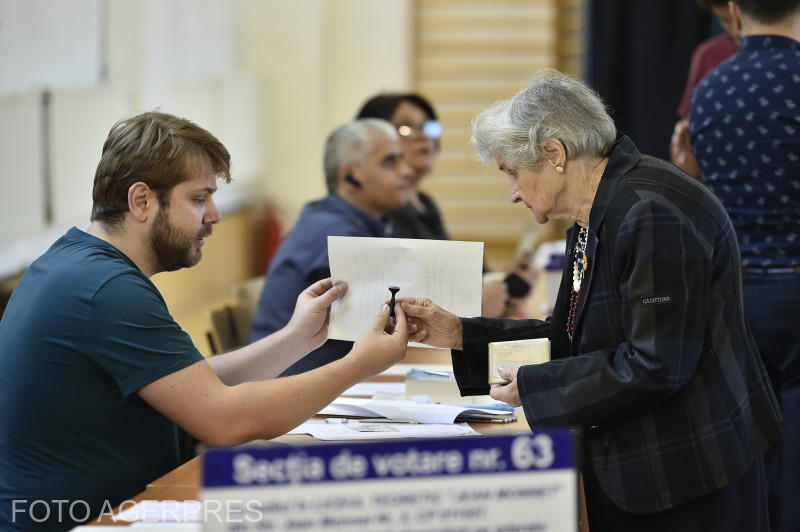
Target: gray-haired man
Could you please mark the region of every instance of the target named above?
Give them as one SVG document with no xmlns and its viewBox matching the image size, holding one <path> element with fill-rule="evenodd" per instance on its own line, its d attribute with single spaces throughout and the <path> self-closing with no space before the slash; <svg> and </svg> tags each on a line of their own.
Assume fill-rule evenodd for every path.
<svg viewBox="0 0 800 532">
<path fill-rule="evenodd" d="M 330 276 L 327 246 L 327 236 L 391 237 L 391 227 L 385 215 L 390 211 L 401 207 L 407 202 L 412 189 L 411 171 L 404 161 L 396 130 L 386 121 L 375 119 L 361 119 L 341 126 L 332 132 L 327 139 L 324 160 L 324 166 L 328 196 L 305 206 L 295 226 L 284 240 L 269 268 L 251 333 L 251 339 L 255 340 L 282 328 L 290 319 L 294 302 L 301 291 L 309 284 Z M 323 346 L 296 362 L 283 374 L 295 374 L 315 368 L 342 357 L 351 349 L 352 342 L 328 340 Z"/>
</svg>

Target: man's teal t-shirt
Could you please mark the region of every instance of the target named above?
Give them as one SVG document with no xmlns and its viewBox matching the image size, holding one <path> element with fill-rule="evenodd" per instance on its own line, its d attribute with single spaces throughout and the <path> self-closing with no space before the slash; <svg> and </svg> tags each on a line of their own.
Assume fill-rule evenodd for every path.
<svg viewBox="0 0 800 532">
<path fill-rule="evenodd" d="M 179 465 L 176 426 L 137 395 L 137 389 L 203 359 L 185 332 L 174 322 L 158 290 L 124 254 L 106 242 L 73 227 L 28 268 L 14 292 L 0 322 L 0 530 L 68 530 L 78 522 L 92 518 L 145 489 L 146 484 Z"/>
</svg>

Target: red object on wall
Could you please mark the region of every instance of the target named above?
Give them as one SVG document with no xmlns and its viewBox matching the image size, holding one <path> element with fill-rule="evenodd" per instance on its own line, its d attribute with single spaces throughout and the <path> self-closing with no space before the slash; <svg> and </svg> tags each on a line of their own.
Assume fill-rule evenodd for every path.
<svg viewBox="0 0 800 532">
<path fill-rule="evenodd" d="M 284 220 L 279 208 L 272 202 L 268 200 L 265 203 L 256 226 L 256 235 L 257 249 L 255 255 L 256 262 L 254 276 L 264 275 L 268 268 L 283 239 L 285 232 L 284 230 L 285 226 Z"/>
</svg>

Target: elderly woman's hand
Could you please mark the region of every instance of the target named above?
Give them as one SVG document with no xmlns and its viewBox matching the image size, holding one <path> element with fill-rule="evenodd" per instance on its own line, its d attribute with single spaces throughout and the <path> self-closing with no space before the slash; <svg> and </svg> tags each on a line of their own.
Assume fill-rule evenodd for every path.
<svg viewBox="0 0 800 532">
<path fill-rule="evenodd" d="M 509 382 L 505 384 L 495 384 L 491 385 L 490 395 L 493 399 L 504 402 L 514 407 L 522 406 L 517 385 L 517 374 L 518 368 L 498 367 L 498 374 Z"/>
<path fill-rule="evenodd" d="M 408 319 L 410 334 L 409 341 L 422 342 L 435 347 L 461 349 L 463 344 L 463 331 L 461 323 L 458 317 L 436 305 L 430 299 L 414 298 L 401 298 L 397 300 L 405 312 Z"/>
</svg>

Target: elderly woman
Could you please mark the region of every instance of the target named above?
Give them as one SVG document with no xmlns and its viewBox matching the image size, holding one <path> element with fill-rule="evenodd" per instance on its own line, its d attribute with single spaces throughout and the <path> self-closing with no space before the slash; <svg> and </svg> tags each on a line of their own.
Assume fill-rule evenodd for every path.
<svg viewBox="0 0 800 532">
<path fill-rule="evenodd" d="M 405 299 L 402 305 L 417 327 L 410 339 L 452 349 L 453 366 L 463 395 L 488 393 L 487 342 L 547 336 L 551 342 L 552 362 L 505 371 L 506 385 L 492 385 L 491 396 L 517 406 L 521 404 L 531 428 L 549 425 L 579 426 L 584 429 L 583 472 L 591 531 L 719 530 L 768 531 L 762 454 L 780 435 L 780 417 L 764 368 L 743 316 L 738 246 L 731 223 L 718 201 L 701 185 L 668 163 L 640 154 L 629 137 L 617 137 L 615 126 L 598 96 L 581 81 L 554 71 L 543 71 L 519 94 L 486 110 L 473 120 L 473 144 L 485 162 L 494 159 L 510 180 L 510 201 L 525 203 L 539 223 L 561 218 L 575 222 L 568 234 L 566 264 L 553 316 L 548 321 L 458 318 L 427 300 Z"/>
</svg>

